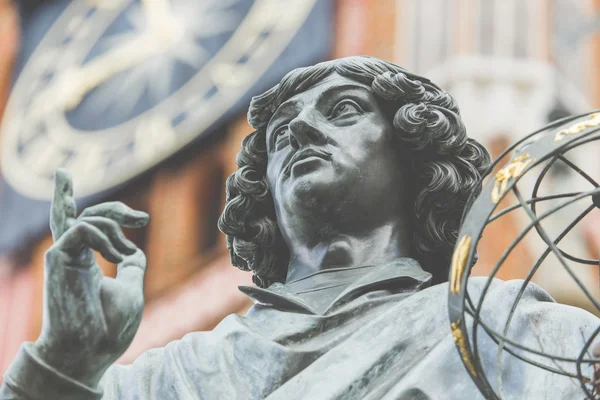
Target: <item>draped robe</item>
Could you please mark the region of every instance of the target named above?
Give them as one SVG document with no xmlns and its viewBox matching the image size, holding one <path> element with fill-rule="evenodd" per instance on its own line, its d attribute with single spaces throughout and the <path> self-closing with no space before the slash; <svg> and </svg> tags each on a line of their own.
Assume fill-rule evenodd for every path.
<svg viewBox="0 0 600 400">
<path fill-rule="evenodd" d="M 267 399 L 271 400 L 322 399 L 483 399 L 462 363 L 451 333 L 447 307 L 448 284 L 430 285 L 431 276 L 412 259 L 402 258 L 371 269 L 341 292 L 324 311 L 319 312 L 284 284 L 276 283 L 265 289 L 254 287 L 239 287 L 255 304 L 246 315 L 229 315 L 213 331 L 192 333 L 161 348 L 148 351 L 129 366 L 113 365 L 105 374 L 98 388 L 89 388 L 55 371 L 36 356 L 30 344 L 24 344 L 6 374 L 0 393 L 0 399 L 232 399 Z M 507 335 L 515 341 L 552 354 L 576 358 L 600 321 L 593 315 L 581 309 L 555 303 L 547 293 L 532 283 L 523 294 Z M 579 384 L 575 379 L 564 377 L 524 363 L 507 353 L 503 353 L 501 373 L 496 373 L 498 346 L 481 331 L 478 342 L 485 372 L 496 391 L 500 380 L 505 399 L 548 399 L 583 398 Z M 481 314 L 488 325 L 500 331 L 522 282 L 493 280 Z M 487 278 L 470 278 L 469 292 L 476 300 Z M 575 373 L 573 365 L 545 363 Z"/>
</svg>

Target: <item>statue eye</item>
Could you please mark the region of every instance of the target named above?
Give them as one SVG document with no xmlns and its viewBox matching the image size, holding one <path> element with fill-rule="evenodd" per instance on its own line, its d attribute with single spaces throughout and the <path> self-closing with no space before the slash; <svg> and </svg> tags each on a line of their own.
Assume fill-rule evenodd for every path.
<svg viewBox="0 0 600 400">
<path fill-rule="evenodd" d="M 288 125 L 284 125 L 276 130 L 274 134 L 274 142 L 277 143 L 277 140 L 283 137 L 289 133 Z"/>
<path fill-rule="evenodd" d="M 278 147 L 278 144 L 283 141 L 289 137 L 289 128 L 287 124 L 276 129 L 272 135 L 272 144 L 274 148 Z"/>
<path fill-rule="evenodd" d="M 361 108 L 352 100 L 342 100 L 334 107 L 331 113 L 331 118 L 336 118 L 347 115 L 351 115 L 356 114 L 361 112 Z"/>
</svg>

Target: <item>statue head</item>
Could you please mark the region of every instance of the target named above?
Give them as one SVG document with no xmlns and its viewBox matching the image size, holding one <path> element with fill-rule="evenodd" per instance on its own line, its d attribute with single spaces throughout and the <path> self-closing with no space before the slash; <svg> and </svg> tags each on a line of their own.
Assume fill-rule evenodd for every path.
<svg viewBox="0 0 600 400">
<path fill-rule="evenodd" d="M 290 256 L 289 245 L 297 218 L 313 218 L 315 224 L 344 207 L 356 225 L 369 221 L 356 222 L 361 211 L 369 211 L 365 218 L 377 219 L 383 212 L 396 208 L 409 225 L 411 255 L 439 282 L 445 281 L 462 214 L 470 193 L 480 190 L 478 181 L 490 162 L 489 154 L 480 144 L 468 137 L 453 98 L 427 79 L 413 74 L 394 64 L 370 57 L 351 57 L 321 63 L 314 66 L 293 70 L 284 77 L 278 85 L 252 100 L 248 114 L 250 125 L 256 130 L 244 139 L 237 159 L 238 169 L 227 180 L 227 202 L 218 226 L 226 235 L 233 265 L 253 272 L 255 284 L 264 288 L 277 281 L 285 281 Z"/>
</svg>

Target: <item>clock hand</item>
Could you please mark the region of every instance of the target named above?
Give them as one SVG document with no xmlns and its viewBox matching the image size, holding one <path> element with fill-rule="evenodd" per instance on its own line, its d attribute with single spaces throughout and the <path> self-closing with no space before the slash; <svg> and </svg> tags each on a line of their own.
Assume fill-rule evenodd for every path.
<svg viewBox="0 0 600 400">
<path fill-rule="evenodd" d="M 135 66 L 146 59 L 165 50 L 173 42 L 157 41 L 153 35 L 143 34 L 115 48 L 91 61 L 82 67 L 66 70 L 46 92 L 46 96 L 40 95 L 40 101 L 47 104 L 39 104 L 45 109 L 49 103 L 68 111 L 77 107 L 83 99 L 85 95 L 111 77 Z"/>
<path fill-rule="evenodd" d="M 67 111 L 73 109 L 79 105 L 87 93 L 94 89 L 111 77 L 121 72 L 128 70 L 146 59 L 167 49 L 183 35 L 183 30 L 172 12 L 169 0 L 142 0 L 142 4 L 148 22 L 147 31 L 126 43 L 111 50 L 107 53 L 99 56 L 82 67 L 65 71 L 47 91 L 47 96 L 41 95 L 38 109 L 46 111 L 50 105 Z"/>
<path fill-rule="evenodd" d="M 141 0 L 142 8 L 143 9 L 146 21 L 146 28 L 148 32 L 155 36 L 157 40 L 171 43 L 175 37 L 179 37 L 183 34 L 183 30 L 179 20 L 175 17 L 170 0 Z"/>
<path fill-rule="evenodd" d="M 148 57 L 159 52 L 160 48 L 152 43 L 151 39 L 144 35 L 142 35 L 98 57 L 82 67 L 68 70 L 63 73 L 52 87 L 48 89 L 48 94 L 58 105 L 66 110 L 74 109 L 83 99 L 87 93 L 97 87 L 103 82 L 109 78 L 134 66 Z"/>
</svg>

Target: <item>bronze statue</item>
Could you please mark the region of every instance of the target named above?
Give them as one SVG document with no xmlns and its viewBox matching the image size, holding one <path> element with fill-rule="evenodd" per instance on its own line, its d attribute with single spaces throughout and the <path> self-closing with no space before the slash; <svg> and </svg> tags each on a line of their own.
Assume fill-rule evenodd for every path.
<svg viewBox="0 0 600 400">
<path fill-rule="evenodd" d="M 148 216 L 112 202 L 87 209 L 77 219 L 68 174 L 57 171 L 51 225 L 55 242 L 46 256 L 45 307 L 42 334 L 35 343 L 24 344 L 6 375 L 0 391 L 1 399 L 122 399 L 467 399 L 483 398 L 463 367 L 447 317 L 448 270 L 462 215 L 469 195 L 481 189 L 477 183 L 491 161 L 484 147 L 468 137 L 453 98 L 427 79 L 388 62 L 368 57 L 350 57 L 291 71 L 277 86 L 252 100 L 248 119 L 256 131 L 246 137 L 238 157 L 239 168 L 227 182 L 227 204 L 218 225 L 227 236 L 233 265 L 253 272 L 256 286 L 239 288 L 257 303 L 245 316 L 229 315 L 211 332 L 193 332 L 161 349 L 150 350 L 129 366 L 111 365 L 125 350 L 137 329 L 143 309 L 142 285 L 146 259 L 122 234 L 119 226 L 145 225 Z M 579 333 L 596 327 L 599 320 L 584 311 L 557 304 L 537 286 L 525 291 L 513 326 L 526 342 L 532 332 L 542 332 L 545 344 L 566 350 L 579 344 Z M 535 368 L 518 365 L 510 360 L 503 367 L 506 398 L 564 398 L 578 394 L 579 386 Z M 507 312 L 515 285 L 495 280 L 487 295 L 491 299 L 484 311 L 499 316 Z M 117 279 L 102 277 L 90 249 L 98 250 L 108 260 L 119 264 Z M 489 340 L 490 364 L 485 366 L 494 374 L 494 344 Z M 472 278 L 472 293 L 476 293 L 484 281 Z"/>
</svg>

